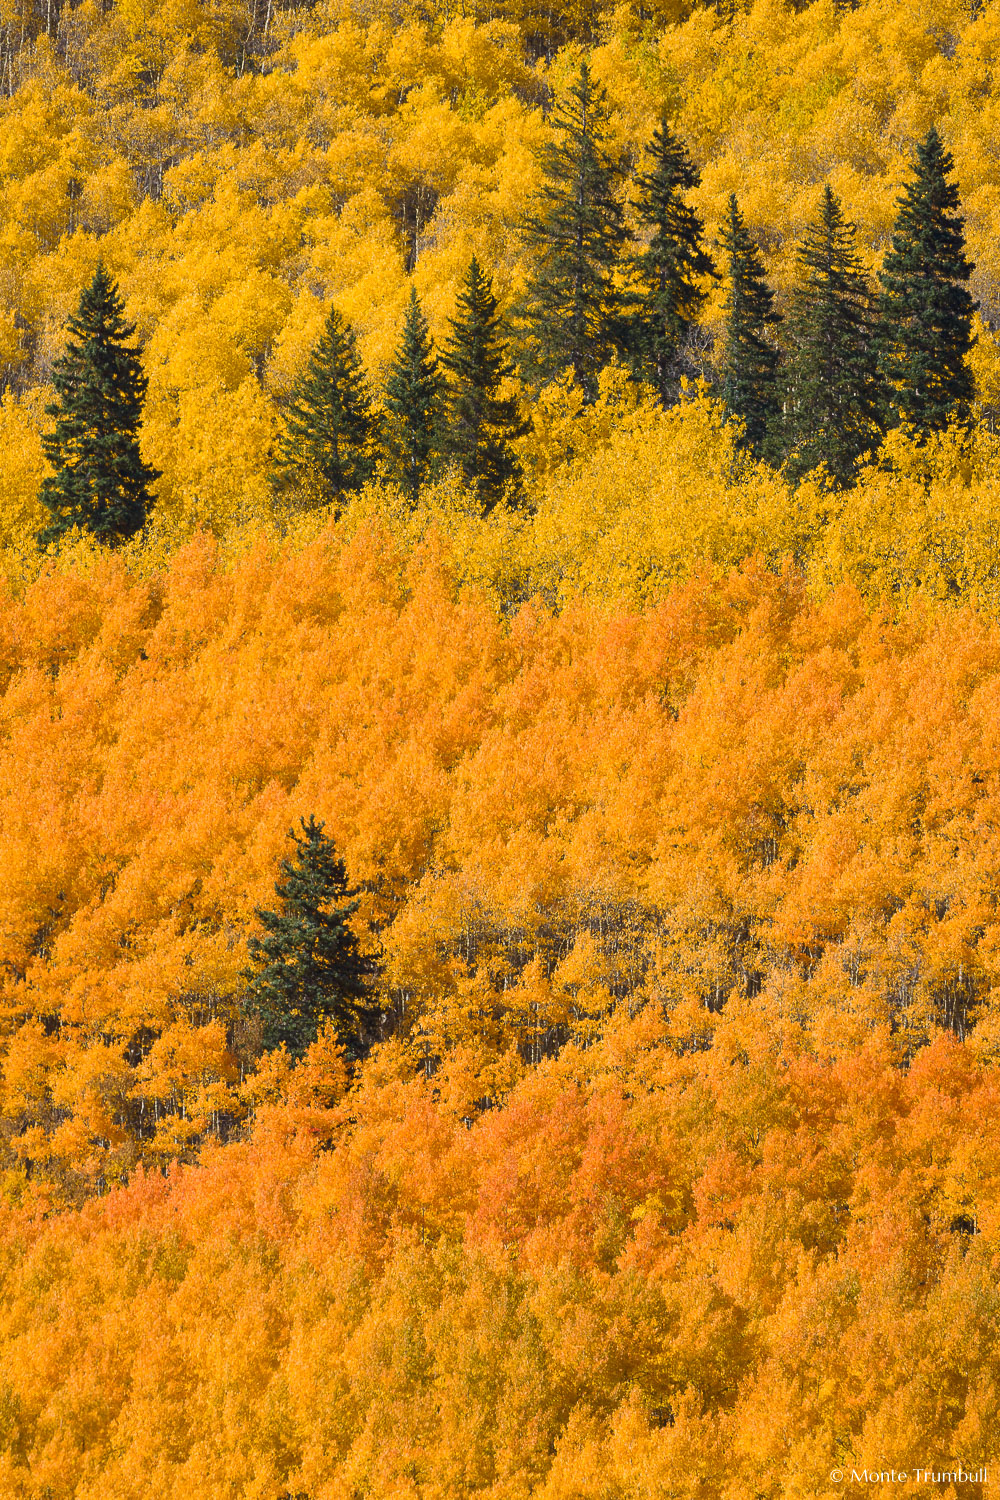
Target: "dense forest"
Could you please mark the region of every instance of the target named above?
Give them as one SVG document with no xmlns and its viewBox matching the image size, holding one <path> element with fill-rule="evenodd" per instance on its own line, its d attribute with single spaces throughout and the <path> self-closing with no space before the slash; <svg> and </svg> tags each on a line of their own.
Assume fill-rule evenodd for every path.
<svg viewBox="0 0 1000 1500">
<path fill-rule="evenodd" d="M 674 0 L 619 6 L 195 0 L 2 0 L 0 36 L 0 1491 L 14 1500 L 624 1500 L 834 1497 L 892 1470 L 894 1491 L 982 1497 L 1000 1452 L 1000 747 L 1000 313 L 999 8 L 989 0 Z"/>
</svg>

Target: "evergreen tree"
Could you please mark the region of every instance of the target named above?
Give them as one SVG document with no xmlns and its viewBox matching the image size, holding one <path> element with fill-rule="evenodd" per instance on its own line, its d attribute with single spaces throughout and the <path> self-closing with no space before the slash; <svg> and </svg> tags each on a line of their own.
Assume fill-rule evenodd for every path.
<svg viewBox="0 0 1000 1500">
<path fill-rule="evenodd" d="M 45 409 L 55 420 L 54 430 L 43 437 L 43 451 L 56 473 L 44 480 L 38 497 L 52 518 L 37 536 L 43 548 L 77 526 L 114 545 L 140 531 L 153 502 L 150 487 L 160 475 L 142 461 L 137 437 L 148 383 L 142 369 L 138 348 L 129 343 L 136 329 L 124 320 L 124 305 L 116 284 L 100 262 L 89 286 L 82 293 L 78 309 L 68 322 L 69 339 L 64 354 L 54 363 L 53 380 L 58 399 Z"/>
<path fill-rule="evenodd" d="M 321 336 L 311 352 L 306 369 L 294 386 L 277 445 L 274 478 L 277 488 L 295 492 L 308 504 L 319 505 L 338 501 L 361 488 L 374 472 L 376 424 L 354 335 L 337 310 L 332 307 Z"/>
<path fill-rule="evenodd" d="M 558 136 L 540 156 L 544 178 L 538 211 L 524 222 L 523 234 L 536 259 L 519 312 L 525 338 L 522 366 L 529 377 L 542 385 L 569 368 L 588 399 L 595 395 L 597 373 L 615 357 L 626 352 L 627 324 L 623 299 L 614 282 L 627 238 L 622 207 L 615 194 L 620 174 L 607 148 L 605 92 L 593 80 L 585 62 L 567 95 L 554 110 L 551 123 Z"/>
<path fill-rule="evenodd" d="M 451 335 L 441 361 L 449 377 L 444 445 L 445 456 L 457 464 L 468 484 L 475 490 L 485 511 L 490 510 L 520 475 L 510 443 L 526 429 L 519 419 L 516 400 L 500 398 L 500 384 L 510 373 L 492 283 L 474 256 L 458 301 L 458 316 L 450 322 Z"/>
<path fill-rule="evenodd" d="M 966 287 L 972 268 L 965 254 L 964 220 L 957 214 L 959 199 L 956 185 L 949 179 L 954 163 L 934 126 L 917 148 L 916 174 L 899 199 L 897 219 L 880 276 L 879 363 L 886 383 L 891 416 L 925 434 L 944 429 L 951 420 L 967 421 L 974 392 L 973 379 L 966 360 L 973 343 L 971 324 L 976 305 Z"/>
<path fill-rule="evenodd" d="M 428 475 L 439 436 L 443 390 L 443 382 L 432 347 L 427 324 L 415 291 L 412 287 L 400 345 L 390 368 L 385 387 L 385 404 L 390 416 L 387 444 L 391 473 L 400 480 L 415 503 Z"/>
<path fill-rule="evenodd" d="M 279 912 L 256 910 L 256 915 L 265 930 L 264 938 L 251 938 L 247 947 L 254 967 L 245 973 L 248 984 L 246 1007 L 263 1021 L 263 1047 L 270 1051 L 284 1043 L 293 1055 L 301 1055 L 315 1038 L 324 1020 L 332 1019 L 343 1041 L 357 1044 L 367 1013 L 364 1003 L 368 965 L 360 953 L 357 937 L 348 924 L 359 904 L 348 885 L 344 864 L 338 857 L 332 840 L 324 832 L 324 824 L 300 819 L 302 833 L 288 832 L 296 847 L 293 858 L 281 860 L 282 880 L 274 885 L 281 904 Z"/>
<path fill-rule="evenodd" d="M 768 286 L 759 250 L 748 232 L 734 193 L 730 196 L 727 220 L 722 230 L 722 244 L 728 255 L 729 289 L 726 304 L 726 330 L 720 383 L 722 398 L 730 415 L 744 423 L 743 444 L 758 454 L 767 447 L 779 409 L 777 385 L 778 351 L 768 338 L 768 332 L 782 320 L 773 308 L 773 294 Z"/>
<path fill-rule="evenodd" d="M 855 478 L 860 457 L 876 448 L 880 439 L 880 394 L 870 315 L 871 289 L 854 248 L 855 226 L 845 221 L 836 195 L 826 186 L 817 223 L 808 228 L 798 250 L 798 261 L 804 275 L 794 296 L 789 326 L 792 351 L 787 386 L 785 429 L 789 471 L 795 478 L 824 463 L 840 484 L 847 486 Z"/>
<path fill-rule="evenodd" d="M 681 347 L 708 294 L 700 284 L 706 276 L 716 276 L 714 262 L 703 246 L 703 225 L 697 213 L 684 201 L 683 193 L 697 186 L 701 177 L 681 143 L 664 120 L 646 150 L 652 164 L 650 171 L 636 178 L 639 196 L 635 205 L 640 223 L 652 231 L 648 247 L 634 259 L 639 285 L 635 308 L 634 340 L 639 374 L 653 385 L 665 406 L 676 398 Z"/>
</svg>

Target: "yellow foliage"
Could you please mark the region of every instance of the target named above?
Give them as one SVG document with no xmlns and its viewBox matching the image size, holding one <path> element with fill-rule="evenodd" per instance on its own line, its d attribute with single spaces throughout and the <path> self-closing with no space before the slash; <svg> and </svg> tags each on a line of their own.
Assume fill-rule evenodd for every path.
<svg viewBox="0 0 1000 1500">
<path fill-rule="evenodd" d="M 341 0 L 311 6 L 248 0 L 118 0 L 59 7 L 0 0 L 0 1456 L 0 1495 L 96 1500 L 382 1496 L 408 1500 L 703 1500 L 827 1495 L 833 1467 L 996 1459 L 1000 957 L 995 829 L 1000 818 L 1000 339 L 999 7 L 954 0 L 529 5 Z M 818 472 L 799 484 L 743 454 L 704 382 L 667 412 L 613 366 L 589 406 L 567 380 L 538 393 L 518 448 L 524 492 L 486 517 L 452 471 L 411 499 L 376 476 L 338 518 L 275 503 L 267 480 L 276 423 L 332 302 L 352 324 L 376 387 L 414 286 L 440 349 L 471 254 L 487 263 L 506 312 L 526 281 L 520 221 L 537 186 L 550 100 L 586 50 L 611 102 L 610 138 L 636 164 L 665 110 L 703 172 L 692 198 L 712 236 L 735 189 L 783 301 L 795 278 L 794 245 L 829 179 L 876 271 L 914 143 L 936 121 L 955 156 L 975 263 L 977 426 L 921 443 L 898 431 L 847 493 Z M 141 450 L 162 475 L 147 530 L 113 554 L 77 535 L 52 560 L 35 554 L 47 402 L 68 316 L 101 257 L 121 284 L 149 377 Z M 300 1060 L 261 1051 L 260 1021 L 244 1009 L 248 936 L 274 896 L 290 822 L 311 811 L 326 820 L 361 896 L 355 925 L 376 961 L 369 1056 L 356 1064 L 328 1026 Z M 724 291 L 713 289 L 695 355 L 709 373 Z"/>
<path fill-rule="evenodd" d="M 41 392 L 33 392 L 20 399 L 8 391 L 0 402 L 0 449 L 4 456 L 0 477 L 0 548 L 10 561 L 22 550 L 43 522 L 44 512 L 37 499 L 39 486 L 47 468 L 41 446 L 41 432 L 46 421 L 43 411 L 44 398 Z"/>
<path fill-rule="evenodd" d="M 774 0 L 727 8 L 664 4 L 642 23 L 628 7 L 555 15 L 513 5 L 489 19 L 430 8 L 422 15 L 346 5 L 303 10 L 179 0 L 140 6 L 122 3 L 102 11 L 88 3 L 73 11 L 74 42 L 59 52 L 25 12 L 20 84 L 1 104 L 0 367 L 8 384 L 0 430 L 5 492 L 0 544 L 14 559 L 36 527 L 41 409 L 67 317 L 100 254 L 120 280 L 141 337 L 150 381 L 142 449 L 162 473 L 154 547 L 176 544 L 203 526 L 222 536 L 291 522 L 272 515 L 266 475 L 277 410 L 303 366 L 331 299 L 355 326 L 374 383 L 392 355 L 412 278 L 440 346 L 470 254 L 481 255 L 506 306 L 524 285 L 525 249 L 515 228 L 539 180 L 537 150 L 550 131 L 539 105 L 568 78 L 589 36 L 593 71 L 609 90 L 613 142 L 637 160 L 665 107 L 703 171 L 692 200 L 713 233 L 735 188 L 782 297 L 795 277 L 793 248 L 827 177 L 858 224 L 864 259 L 876 270 L 914 140 L 935 120 L 956 158 L 981 311 L 973 357 L 983 426 L 991 428 L 1000 393 L 995 336 L 999 191 L 990 143 L 997 110 L 990 67 L 1000 24 L 993 7 L 861 4 L 851 10 L 826 0 L 799 9 Z M 694 387 L 678 411 L 663 416 L 614 368 L 589 409 L 565 383 L 541 393 L 521 448 L 529 505 L 484 527 L 447 477 L 413 517 L 393 495 L 363 497 L 357 519 L 378 515 L 403 539 L 442 531 L 459 576 L 493 590 L 503 608 L 541 589 L 548 597 L 646 598 L 707 562 L 726 567 L 756 552 L 770 562 L 793 555 L 819 588 L 848 576 L 871 595 L 905 598 L 926 582 L 938 596 L 993 599 L 992 459 L 980 455 L 959 469 L 936 457 L 929 488 L 907 472 L 898 443 L 851 497 L 837 500 L 813 483 L 788 496 L 780 480 L 738 458 L 704 390 Z M 719 328 L 722 288 L 714 290 L 705 313 L 706 338 Z M 549 61 L 533 64 L 524 38 L 548 38 Z"/>
</svg>

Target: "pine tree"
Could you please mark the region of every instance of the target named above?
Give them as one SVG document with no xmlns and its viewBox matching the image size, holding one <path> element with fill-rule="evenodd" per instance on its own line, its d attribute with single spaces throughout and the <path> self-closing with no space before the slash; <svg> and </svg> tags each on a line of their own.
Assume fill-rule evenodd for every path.
<svg viewBox="0 0 1000 1500">
<path fill-rule="evenodd" d="M 773 294 L 767 284 L 761 255 L 746 227 L 734 193 L 730 196 L 728 218 L 722 230 L 722 244 L 728 255 L 729 289 L 726 304 L 726 327 L 720 391 L 729 414 L 744 424 L 743 444 L 756 454 L 765 450 L 779 411 L 777 376 L 779 354 L 767 335 L 782 319 L 773 306 Z"/>
<path fill-rule="evenodd" d="M 520 322 L 525 336 L 522 366 L 529 378 L 542 385 L 570 368 L 587 399 L 595 397 L 599 370 L 627 349 L 627 322 L 623 298 L 614 281 L 627 240 L 623 209 L 615 193 L 620 175 L 608 149 L 606 133 L 607 115 L 604 90 L 594 83 L 585 62 L 567 95 L 554 109 L 551 123 L 558 136 L 540 156 L 544 178 L 538 212 L 525 220 L 523 234 L 536 259 L 520 309 Z"/>
<path fill-rule="evenodd" d="M 966 287 L 972 268 L 965 254 L 964 220 L 957 214 L 959 199 L 956 185 L 949 178 L 955 164 L 934 126 L 917 148 L 916 174 L 899 199 L 897 219 L 880 276 L 879 331 L 879 364 L 886 383 L 891 418 L 907 423 L 923 434 L 943 430 L 951 420 L 967 421 L 975 385 L 966 359 L 973 342 L 971 324 L 976 305 Z"/>
<path fill-rule="evenodd" d="M 285 1043 L 292 1055 L 301 1055 L 316 1037 L 324 1020 L 332 1019 L 343 1042 L 358 1044 L 367 1014 L 364 1002 L 368 966 L 360 951 L 357 937 L 348 924 L 359 905 L 348 885 L 345 868 L 322 824 L 311 818 L 300 820 L 302 833 L 288 832 L 296 847 L 292 858 L 280 861 L 283 880 L 274 885 L 281 904 L 279 912 L 256 910 L 256 915 L 265 930 L 264 938 L 251 937 L 248 946 L 253 968 L 245 972 L 248 988 L 245 1004 L 263 1023 L 263 1046 L 269 1051 Z"/>
<path fill-rule="evenodd" d="M 635 302 L 634 343 L 639 374 L 655 387 L 664 406 L 676 399 L 682 345 L 708 294 L 700 282 L 717 274 L 712 258 L 703 247 L 703 226 L 699 215 L 686 203 L 682 194 L 697 186 L 701 178 L 683 146 L 664 119 L 646 150 L 653 167 L 635 180 L 640 193 L 635 205 L 639 222 L 651 231 L 648 247 L 634 259 L 639 287 Z"/>
<path fill-rule="evenodd" d="M 485 511 L 489 511 L 519 478 L 519 467 L 509 444 L 524 431 L 515 400 L 499 396 L 501 382 L 510 375 L 492 283 L 473 256 L 466 280 L 458 298 L 458 316 L 450 322 L 451 335 L 441 359 L 449 378 L 444 446 L 445 456 L 457 465 L 468 484 L 475 490 Z"/>
<path fill-rule="evenodd" d="M 836 195 L 826 186 L 817 223 L 808 228 L 797 252 L 804 279 L 794 295 L 789 327 L 792 351 L 787 384 L 785 428 L 789 472 L 796 478 L 823 463 L 842 486 L 849 485 L 856 476 L 859 458 L 877 447 L 880 439 L 880 391 L 871 326 L 871 289 L 854 248 L 855 226 L 845 221 Z"/>
<path fill-rule="evenodd" d="M 335 503 L 361 488 L 374 472 L 376 424 L 354 335 L 337 310 L 332 307 L 321 335 L 310 355 L 306 370 L 295 383 L 279 436 L 273 477 L 277 488 L 295 494 L 308 505 Z"/>
<path fill-rule="evenodd" d="M 43 481 L 38 497 L 52 519 L 38 534 L 39 547 L 50 545 L 76 526 L 113 545 L 140 531 L 153 502 L 150 487 L 160 475 L 140 458 L 138 434 L 148 383 L 142 369 L 138 348 L 129 343 L 136 329 L 124 320 L 124 304 L 114 281 L 100 262 L 89 286 L 83 291 L 76 313 L 68 321 L 69 338 L 64 354 L 54 363 L 53 380 L 58 400 L 45 409 L 55 420 L 54 430 L 42 437 L 44 452 L 55 473 Z"/>
<path fill-rule="evenodd" d="M 415 503 L 429 472 L 440 435 L 441 414 L 444 383 L 432 347 L 427 324 L 415 291 L 411 289 L 400 346 L 390 368 L 385 386 L 385 404 L 390 416 L 387 444 L 390 474 L 399 479 Z"/>
</svg>

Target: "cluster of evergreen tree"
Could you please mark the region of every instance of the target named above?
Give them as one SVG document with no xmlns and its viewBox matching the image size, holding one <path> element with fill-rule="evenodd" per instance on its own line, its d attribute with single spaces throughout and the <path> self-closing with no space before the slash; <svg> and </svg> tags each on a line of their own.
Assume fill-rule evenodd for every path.
<svg viewBox="0 0 1000 1500">
<path fill-rule="evenodd" d="M 918 148 L 913 179 L 899 198 L 897 220 L 875 289 L 865 275 L 855 247 L 855 227 L 845 221 L 835 193 L 825 188 L 817 217 L 797 248 L 802 277 L 791 299 L 785 335 L 780 344 L 773 337 L 778 318 L 761 259 L 732 197 L 723 242 L 729 258 L 729 291 L 721 390 L 729 411 L 743 423 L 746 445 L 769 459 L 782 462 L 793 479 L 823 464 L 841 485 L 851 483 L 864 456 L 875 452 L 888 428 L 904 423 L 923 437 L 969 420 L 974 391 L 967 356 L 973 343 L 972 320 L 976 307 L 966 285 L 971 274 L 951 157 L 933 126 Z"/>
<path fill-rule="evenodd" d="M 518 468 L 511 443 L 523 432 L 516 401 L 503 395 L 503 383 L 512 373 L 492 282 L 474 257 L 459 295 L 448 341 L 438 359 L 416 292 L 412 288 L 398 348 L 387 373 L 383 391 L 384 416 L 378 414 L 358 357 L 354 335 L 335 308 L 330 312 L 324 332 L 293 391 L 278 443 L 275 478 L 278 487 L 319 503 L 337 503 L 380 470 L 416 500 L 423 485 L 451 465 L 458 470 L 486 513 L 517 484 Z"/>
<path fill-rule="evenodd" d="M 899 199 L 895 229 L 875 289 L 862 269 L 851 225 L 829 186 L 797 250 L 801 276 L 784 316 L 778 312 L 758 248 L 732 195 L 719 240 L 725 256 L 726 321 L 716 386 L 748 449 L 800 476 L 823 464 L 838 483 L 849 484 L 890 426 L 905 423 L 923 436 L 969 419 L 974 391 L 968 361 L 975 308 L 952 159 L 933 127 L 918 147 L 914 176 Z M 606 99 L 585 65 L 553 113 L 554 140 L 542 157 L 543 183 L 534 212 L 522 226 L 533 264 L 515 319 L 518 373 L 535 390 L 568 371 L 591 401 L 602 369 L 615 360 L 654 389 L 664 406 L 678 399 L 686 347 L 716 271 L 699 217 L 684 198 L 700 179 L 685 149 L 664 121 L 647 147 L 648 170 L 636 176 L 632 204 L 638 234 L 631 238 L 623 205 L 622 170 L 608 144 Z M 514 367 L 489 275 L 472 259 L 444 347 L 438 356 L 414 290 L 378 407 L 361 365 L 353 332 L 334 308 L 283 413 L 272 478 L 300 502 L 336 505 L 380 471 L 415 499 L 427 481 L 454 467 L 485 511 L 516 494 L 519 475 L 514 443 L 525 430 L 517 402 L 503 392 Z M 44 547 L 77 525 L 114 544 L 135 534 L 145 522 L 157 474 L 141 458 L 137 436 L 147 384 L 116 285 L 100 264 L 71 321 L 66 352 L 55 366 L 55 428 L 43 441 L 53 470 L 39 496 L 51 519 L 38 535 Z"/>
<path fill-rule="evenodd" d="M 777 310 L 758 248 L 732 195 L 719 239 L 726 258 L 726 325 L 717 388 L 751 451 L 785 465 L 794 478 L 824 463 L 840 484 L 851 483 L 863 456 L 875 450 L 888 426 L 903 422 L 923 435 L 968 420 L 973 391 L 968 364 L 974 303 L 966 287 L 972 269 L 967 259 L 952 160 L 934 127 L 918 147 L 914 179 L 903 191 L 891 244 L 874 290 L 855 249 L 855 227 L 845 221 L 835 193 L 826 187 L 817 217 L 797 249 L 802 275 L 785 318 Z M 668 404 L 677 398 L 686 341 L 707 294 L 706 281 L 719 274 L 705 244 L 704 226 L 683 195 L 698 184 L 697 170 L 665 121 L 646 148 L 651 169 L 636 177 L 633 206 L 639 234 L 631 244 L 624 218 L 621 167 L 609 146 L 606 98 L 585 65 L 551 118 L 557 138 L 540 159 L 544 178 L 536 212 L 523 226 L 535 263 L 521 307 L 522 373 L 539 384 L 569 369 L 588 400 L 594 397 L 599 371 L 613 359 L 626 364 Z"/>
<path fill-rule="evenodd" d="M 354 332 L 334 308 L 283 411 L 272 474 L 275 489 L 293 493 L 298 504 L 339 504 L 379 472 L 398 484 L 415 500 L 424 484 L 453 465 L 486 512 L 518 487 L 519 471 L 512 444 L 525 430 L 516 400 L 504 394 L 504 383 L 513 372 L 491 278 L 473 257 L 459 296 L 447 343 L 438 358 L 416 293 L 412 289 L 398 349 L 387 374 L 379 413 L 358 354 Z M 116 285 L 100 264 L 69 325 L 70 341 L 53 374 L 59 400 L 46 409 L 57 421 L 43 443 L 55 473 L 44 481 L 39 497 L 52 518 L 37 536 L 40 547 L 56 543 L 76 526 L 114 545 L 141 530 L 153 500 L 150 487 L 159 475 L 140 458 L 138 435 L 147 384 Z"/>
<path fill-rule="evenodd" d="M 595 397 L 600 370 L 616 359 L 654 387 L 665 404 L 675 398 L 683 368 L 683 346 L 706 297 L 704 280 L 718 274 L 706 248 L 701 220 L 682 195 L 700 181 L 696 169 L 665 122 L 646 148 L 651 170 L 637 177 L 634 211 L 644 243 L 631 242 L 621 194 L 623 171 L 610 147 L 605 91 L 595 83 L 585 62 L 577 78 L 551 115 L 556 140 L 541 156 L 543 182 L 536 211 L 521 228 L 534 263 L 519 310 L 521 370 L 529 381 L 540 386 L 569 368 L 587 400 Z"/>
</svg>

